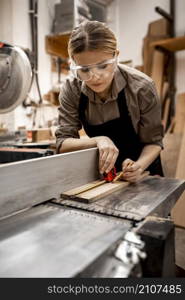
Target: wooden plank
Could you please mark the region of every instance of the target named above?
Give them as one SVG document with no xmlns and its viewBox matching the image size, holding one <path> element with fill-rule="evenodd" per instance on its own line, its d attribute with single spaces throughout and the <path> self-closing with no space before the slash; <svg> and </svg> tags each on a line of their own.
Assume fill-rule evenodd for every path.
<svg viewBox="0 0 185 300">
<path fill-rule="evenodd" d="M 167 97 L 169 89 L 169 82 L 165 81 L 163 84 L 162 91 L 161 102 L 161 104 L 162 106 Z"/>
<path fill-rule="evenodd" d="M 90 203 L 102 198 L 122 188 L 124 188 L 128 186 L 130 182 L 120 181 L 114 181 L 109 183 L 104 180 L 99 180 L 75 189 L 68 191 L 64 192 L 61 196 L 62 197 L 68 198 L 64 196 L 69 196 L 69 199 L 71 196 L 71 199 L 82 202 L 86 203 Z M 145 171 L 141 177 L 140 181 L 149 175 L 149 172 Z M 122 172 L 120 172 L 120 175 L 122 175 Z"/>
<path fill-rule="evenodd" d="M 181 134 L 175 133 L 166 133 L 164 139 L 163 138 L 164 148 L 161 153 L 161 157 L 163 169 L 164 173 L 166 177 L 175 178 L 176 171 L 179 153 L 182 136 Z"/>
<path fill-rule="evenodd" d="M 152 42 L 160 39 L 161 37 L 146 36 L 143 40 L 143 72 L 149 76 L 151 76 L 152 70 L 153 60 L 155 48 L 154 47 L 150 47 L 151 43 Z"/>
<path fill-rule="evenodd" d="M 107 182 L 104 180 L 97 180 L 92 182 L 81 186 L 65 192 L 63 193 L 69 196 L 73 195 L 77 195 L 84 192 L 94 188 Z"/>
<path fill-rule="evenodd" d="M 170 31 L 169 30 L 169 22 L 163 18 L 151 22 L 148 27 L 148 29 L 147 36 L 144 38 L 143 43 L 143 64 L 144 62 L 143 70 L 147 75 L 151 76 L 152 64 L 154 51 L 155 49 L 154 47 L 150 47 L 151 43 L 155 41 L 162 40 L 160 39 L 168 38 L 169 36 Z"/>
<path fill-rule="evenodd" d="M 185 179 L 185 128 L 184 126 L 184 131 L 181 144 L 179 156 L 178 161 L 176 174 L 176 178 L 183 179 Z"/>
<path fill-rule="evenodd" d="M 172 216 L 176 225 L 179 226 L 184 227 L 185 229 L 185 192 L 184 192 L 179 199 L 176 204 L 172 211 Z M 185 167 L 184 169 L 185 161 L 185 126 L 182 140 L 181 145 L 178 161 L 176 173 L 176 175 L 175 177 L 179 179 L 185 179 Z"/>
<path fill-rule="evenodd" d="M 112 193 L 120 189 L 127 187 L 129 184 L 128 182 L 118 181 L 119 182 L 111 183 L 105 183 L 103 184 L 104 185 L 98 186 L 90 190 L 84 192 L 77 195 L 78 198 L 81 198 L 81 201 L 86 203 L 90 203 L 95 201 Z"/>
<path fill-rule="evenodd" d="M 98 164 L 98 151 L 96 147 L 92 149 L 89 149 L 57 155 L 7 164 L 0 166 L 0 217 L 10 214 L 22 209 L 41 203 L 50 199 L 60 197 L 60 194 L 65 191 L 90 182 L 99 178 Z"/>
<path fill-rule="evenodd" d="M 140 221 L 144 219 L 147 216 L 151 215 L 155 215 L 161 217 L 168 217 L 169 214 L 175 203 L 185 189 L 185 181 L 176 179 L 154 176 L 148 176 L 140 182 L 130 184 L 126 187 L 108 195 L 92 203 L 80 203 L 76 201 L 62 199 L 54 200 L 52 201 L 65 206 L 80 208 L 82 210 L 96 212 L 100 213 L 104 215 L 116 216 L 120 218 L 129 219 Z"/>
<path fill-rule="evenodd" d="M 185 36 L 182 36 L 178 37 L 172 38 L 161 40 L 154 42 L 151 43 L 151 47 L 154 47 L 159 46 L 163 48 L 172 52 L 178 51 L 185 50 Z"/>
<path fill-rule="evenodd" d="M 170 107 L 170 98 L 167 98 L 165 102 L 163 114 L 162 122 L 164 129 L 165 133 L 166 132 L 169 115 Z"/>
<path fill-rule="evenodd" d="M 176 133 L 182 134 L 184 129 L 185 123 L 185 93 L 181 93 L 183 94 L 178 94 L 176 104 L 175 120 L 175 124 L 174 131 Z"/>
<path fill-rule="evenodd" d="M 152 69 L 151 76 L 155 83 L 158 94 L 161 99 L 162 90 L 163 78 L 164 68 L 164 64 L 165 54 L 156 50 L 155 49 L 153 56 Z"/>
<path fill-rule="evenodd" d="M 110 194 L 111 193 L 120 189 L 128 186 L 129 184 L 128 182 L 124 182 L 118 181 L 119 182 L 111 183 L 106 183 L 102 185 L 90 190 L 79 194 L 78 197 L 81 197 L 89 200 L 89 202 L 92 202 L 97 200 Z"/>
<path fill-rule="evenodd" d="M 153 37 L 157 37 L 161 39 L 163 38 L 161 37 L 169 36 L 170 32 L 170 26 L 168 20 L 167 20 L 164 18 L 160 18 L 160 19 L 153 21 L 148 25 L 148 31 L 147 35 Z"/>
<path fill-rule="evenodd" d="M 185 244 L 185 229 L 176 227 L 175 230 L 175 243 L 176 265 L 184 269 L 185 271 L 185 258 L 184 254 Z"/>
</svg>

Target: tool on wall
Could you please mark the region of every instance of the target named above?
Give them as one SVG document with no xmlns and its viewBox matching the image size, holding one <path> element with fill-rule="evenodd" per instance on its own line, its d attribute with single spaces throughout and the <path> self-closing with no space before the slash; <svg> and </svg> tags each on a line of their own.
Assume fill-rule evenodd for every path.
<svg viewBox="0 0 185 300">
<path fill-rule="evenodd" d="M 23 105 L 25 107 L 27 107 L 31 105 L 34 106 L 32 127 L 33 126 L 34 128 L 36 121 L 37 107 L 41 105 L 43 102 L 43 100 L 40 88 L 38 73 L 38 0 L 29 0 L 29 11 L 30 19 L 31 39 L 31 50 L 32 51 L 28 50 L 28 55 L 31 61 L 32 73 L 33 74 L 31 84 L 30 91 L 33 86 L 33 85 L 35 79 L 36 88 L 38 93 L 39 99 L 39 101 L 40 102 L 36 103 L 28 98 L 24 100 Z"/>
<path fill-rule="evenodd" d="M 39 98 L 39 104 L 41 104 L 43 102 L 41 93 L 40 88 L 38 76 L 38 0 L 30 0 L 29 3 L 30 24 L 31 28 L 31 42 L 32 46 L 33 62 L 32 67 L 33 71 L 33 75 L 32 84 L 33 84 L 34 77 L 35 78 L 37 90 L 38 90 Z"/>
</svg>

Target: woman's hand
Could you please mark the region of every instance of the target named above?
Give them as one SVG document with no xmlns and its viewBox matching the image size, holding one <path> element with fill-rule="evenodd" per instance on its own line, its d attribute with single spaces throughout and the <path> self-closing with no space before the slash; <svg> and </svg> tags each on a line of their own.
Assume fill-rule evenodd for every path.
<svg viewBox="0 0 185 300">
<path fill-rule="evenodd" d="M 142 177 L 143 171 L 144 171 L 138 162 L 136 162 L 130 159 L 127 159 L 123 161 L 122 166 L 123 176 L 123 180 L 125 180 L 129 182 L 135 182 L 139 181 Z"/>
<path fill-rule="evenodd" d="M 111 139 L 105 136 L 99 136 L 94 138 L 96 140 L 97 146 L 99 150 L 99 169 L 101 174 L 106 173 L 108 173 L 114 166 L 119 153 L 119 151 L 118 149 L 112 141 Z"/>
</svg>

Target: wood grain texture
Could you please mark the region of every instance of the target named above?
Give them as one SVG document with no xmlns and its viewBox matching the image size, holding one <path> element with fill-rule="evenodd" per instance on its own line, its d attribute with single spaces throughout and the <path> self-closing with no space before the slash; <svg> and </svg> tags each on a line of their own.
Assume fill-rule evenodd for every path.
<svg viewBox="0 0 185 300">
<path fill-rule="evenodd" d="M 98 168 L 98 151 L 96 147 L 92 149 L 84 150 L 46 157 L 19 162 L 12 163 L 0 166 L 0 217 L 13 213 L 17 211 L 46 201 L 50 199 L 60 197 L 60 194 L 66 190 L 71 189 L 98 179 L 99 175 Z"/>
<path fill-rule="evenodd" d="M 164 174 L 166 177 L 175 178 L 176 171 L 178 159 L 180 148 L 181 141 L 182 139 L 182 135 L 177 133 L 166 133 L 166 134 L 163 140 L 164 146 L 164 148 L 161 153 L 161 158 Z"/>
<path fill-rule="evenodd" d="M 151 43 L 151 45 L 152 47 L 159 46 L 163 48 L 172 52 L 181 51 L 181 50 L 185 50 L 185 36 L 178 36 L 180 37 L 168 38 L 170 39 L 159 40 L 155 42 Z"/>
<path fill-rule="evenodd" d="M 114 192 L 120 189 L 127 187 L 129 184 L 128 182 L 118 181 L 119 182 L 111 183 L 104 183 L 103 185 L 99 186 L 96 187 L 88 191 L 78 194 L 78 197 L 82 198 L 86 200 L 88 200 L 89 203 L 93 202 Z"/>
<path fill-rule="evenodd" d="M 185 228 L 185 192 L 184 192 L 179 199 L 176 204 L 172 211 L 172 216 L 176 225 L 180 226 Z M 181 144 L 180 151 L 178 159 L 177 168 L 175 177 L 179 179 L 185 179 L 185 139 L 185 126 Z"/>
<path fill-rule="evenodd" d="M 84 192 L 88 191 L 94 188 L 104 184 L 105 183 L 107 182 L 104 180 L 97 180 L 92 182 L 81 186 L 70 190 L 69 191 L 65 191 L 64 194 L 69 196 L 73 195 L 77 195 Z"/>
<path fill-rule="evenodd" d="M 53 201 L 62 205 L 74 207 L 82 209 L 89 211 L 101 213 L 105 215 L 109 215 L 141 221 L 145 217 L 154 213 L 161 217 L 167 217 L 175 203 L 185 189 L 185 181 L 181 180 L 151 176 L 148 176 L 138 183 L 130 184 L 126 187 L 108 195 L 92 203 L 80 203 L 76 201 L 69 200 L 63 199 L 53 200 Z"/>
<path fill-rule="evenodd" d="M 168 122 L 169 115 L 170 109 L 170 98 L 167 98 L 165 101 L 163 115 L 162 122 L 164 129 L 164 131 L 166 131 Z"/>
<path fill-rule="evenodd" d="M 176 105 L 175 120 L 174 132 L 177 133 L 182 134 L 184 129 L 185 123 L 185 93 L 181 93 L 183 94 L 179 94 L 177 97 Z"/>
<path fill-rule="evenodd" d="M 110 194 L 111 193 L 123 188 L 127 187 L 130 183 L 125 181 L 119 181 L 117 180 L 123 176 L 123 172 L 119 172 L 119 173 L 116 178 L 115 176 L 116 181 L 113 180 L 113 181 L 109 183 L 104 180 L 101 180 L 95 181 L 86 185 L 67 191 L 62 194 L 61 193 L 61 197 L 65 197 L 63 198 L 68 199 L 67 195 L 69 198 L 74 200 L 86 203 L 90 203 L 102 198 Z M 149 175 L 149 171 L 145 171 L 141 176 L 140 180 L 141 180 Z"/>
<path fill-rule="evenodd" d="M 169 82 L 165 81 L 164 81 L 162 89 L 162 90 L 161 104 L 163 105 L 164 101 L 167 97 L 169 90 Z"/>
<path fill-rule="evenodd" d="M 163 79 L 164 70 L 164 66 L 165 54 L 156 50 L 155 50 L 153 55 L 152 68 L 151 76 L 155 83 L 158 94 L 161 99 L 162 93 L 162 88 L 164 77 Z"/>
<path fill-rule="evenodd" d="M 145 73 L 150 76 L 151 76 L 152 63 L 153 57 L 153 53 L 155 49 L 154 45 L 152 48 L 151 43 L 169 37 L 169 22 L 163 18 L 162 18 L 160 19 L 159 19 L 150 23 L 148 27 L 148 31 L 147 34 L 144 39 L 143 44 L 143 53 L 144 69 L 144 73 Z"/>
<path fill-rule="evenodd" d="M 68 198 L 64 196 L 68 196 L 75 201 L 78 201 L 86 203 L 90 203 L 95 201 L 113 192 L 125 187 L 130 183 L 126 182 L 120 181 L 113 183 L 114 182 L 108 183 L 104 180 L 98 180 L 100 181 L 95 181 L 86 185 L 80 186 L 82 187 L 77 188 L 67 191 L 62 194 L 61 193 L 61 197 L 65 197 L 67 200 Z"/>
</svg>

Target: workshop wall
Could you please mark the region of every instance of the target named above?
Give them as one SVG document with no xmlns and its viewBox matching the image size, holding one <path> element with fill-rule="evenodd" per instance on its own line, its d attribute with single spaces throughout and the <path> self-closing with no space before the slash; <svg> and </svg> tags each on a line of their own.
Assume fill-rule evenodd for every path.
<svg viewBox="0 0 185 300">
<path fill-rule="evenodd" d="M 31 49 L 30 21 L 29 18 L 29 1 L 21 0 L 0 0 L 0 17 L 0 35 L 2 40 L 8 43 Z M 47 93 L 55 83 L 55 78 L 58 77 L 51 73 L 51 59 L 45 50 L 45 36 L 51 33 L 51 29 L 54 15 L 54 5 L 60 2 L 60 0 L 44 1 L 38 1 L 38 44 L 39 82 L 42 95 Z M 27 129 L 32 128 L 33 121 L 32 117 L 34 109 L 29 108 L 25 109 L 20 105 L 12 112 L 0 116 L 0 123 L 6 123 L 6 125 L 10 131 L 16 130 L 19 127 L 26 126 Z M 57 117 L 57 108 L 48 106 L 37 109 L 36 120 L 35 127 L 46 126 L 47 121 Z M 117 1 L 113 1 L 108 8 L 108 22 L 113 30 L 115 31 L 118 25 L 116 22 L 115 14 L 117 14 Z M 35 100 L 38 100 L 38 93 L 34 85 L 33 86 L 29 96 Z"/>
<path fill-rule="evenodd" d="M 169 12 L 169 0 L 123 0 L 115 0 L 108 6 L 108 24 L 118 37 L 118 43 L 120 50 L 120 61 L 132 60 L 134 66 L 142 64 L 142 51 L 143 39 L 147 32 L 148 25 L 150 22 L 160 18 L 160 15 L 155 12 L 155 6 L 159 6 Z M 26 48 L 30 48 L 31 44 L 30 27 L 29 16 L 28 12 L 29 8 L 29 1 L 21 0 L 0 0 L 0 35 L 1 39 L 9 43 L 19 45 Z M 51 73 L 51 63 L 50 56 L 45 53 L 45 36 L 51 33 L 52 20 L 54 16 L 54 5 L 61 0 L 39 0 L 38 28 L 39 66 L 39 81 L 42 94 L 48 93 L 53 83 L 53 76 Z M 24 124 L 28 127 L 31 126 L 31 119 L 27 116 L 30 112 L 25 112 L 21 105 L 13 111 L 4 115 L 0 115 L 0 123 L 5 122 L 10 130 L 14 130 L 19 126 Z M 176 78 L 177 94 L 181 93 L 185 91 L 184 80 L 185 58 L 185 51 L 181 51 L 176 54 L 177 58 L 177 73 Z M 185 31 L 185 23 L 184 18 L 185 4 L 185 0 L 178 0 L 176 3 L 176 35 L 183 35 Z M 56 107 L 52 108 L 42 108 L 45 121 L 52 116 L 57 116 Z M 37 89 L 33 88 L 29 96 L 38 99 Z M 39 121 L 44 118 L 38 117 L 37 125 L 42 126 L 44 121 Z"/>
<path fill-rule="evenodd" d="M 118 25 L 119 30 L 118 34 L 120 47 L 120 59 L 124 61 L 132 60 L 134 66 L 138 65 L 142 65 L 142 56 L 143 38 L 146 36 L 148 28 L 148 24 L 152 21 L 156 20 L 162 17 L 154 11 L 155 6 L 159 6 L 168 12 L 169 12 L 169 0 L 152 0 L 148 1 L 144 0 L 133 0 L 131 1 L 127 0 L 121 1 L 123 0 L 118 0 L 119 10 L 119 27 Z"/>
<path fill-rule="evenodd" d="M 21 0 L 0 0 L 0 39 L 8 43 L 26 48 L 31 48 L 31 35 L 30 31 L 29 8 L 29 1 Z M 51 87 L 51 63 L 50 56 L 45 53 L 45 35 L 49 34 L 51 30 L 54 4 L 61 1 L 51 0 L 53 1 L 39 1 L 38 13 L 38 44 L 39 82 L 42 95 L 46 93 Z M 27 128 L 32 127 L 32 121 L 29 116 L 31 111 L 26 111 L 21 105 L 12 112 L 6 114 L 0 115 L 0 123 L 5 123 L 9 130 L 16 130 L 20 126 L 26 125 Z M 56 107 L 42 107 L 42 114 L 38 111 L 36 123 L 36 126 L 44 126 L 43 122 L 45 122 L 52 117 L 57 116 L 57 111 Z M 37 101 L 39 96 L 34 84 L 29 96 Z"/>
<path fill-rule="evenodd" d="M 176 75 L 177 93 L 184 93 L 185 91 L 185 84 L 184 80 L 185 76 L 185 49 L 184 51 L 180 51 L 176 53 L 176 62 L 177 64 Z M 176 35 L 179 36 L 185 35 L 185 1 L 183 0 L 180 0 L 176 1 L 176 14 L 177 12 L 176 21 Z"/>
<path fill-rule="evenodd" d="M 11 11 L 12 13 L 11 4 L 11 0 L 1 0 L 0 3 L 0 40 L 10 42 L 11 44 L 12 40 L 12 22 Z M 0 128 L 5 122 L 6 124 L 6 126 L 11 130 L 15 129 L 14 128 L 14 111 L 11 112 L 6 114 L 1 114 L 0 117 Z"/>
<path fill-rule="evenodd" d="M 169 6 L 170 0 L 149 0 L 151 1 L 143 0 L 123 0 L 125 1 L 119 0 L 117 1 L 118 7 L 118 18 L 117 35 L 119 40 L 120 52 L 120 60 L 125 61 L 132 60 L 134 66 L 138 65 L 142 65 L 142 53 L 143 39 L 146 35 L 148 27 L 149 22 L 162 18 L 159 14 L 155 12 L 155 7 L 158 6 L 169 12 L 170 8 Z M 177 90 L 177 94 L 185 92 L 184 78 L 185 62 L 185 51 L 181 51 L 176 54 L 177 59 L 176 82 Z M 176 36 L 185 35 L 185 21 L 184 17 L 185 11 L 185 0 L 177 0 L 175 6 L 176 4 Z"/>
</svg>

